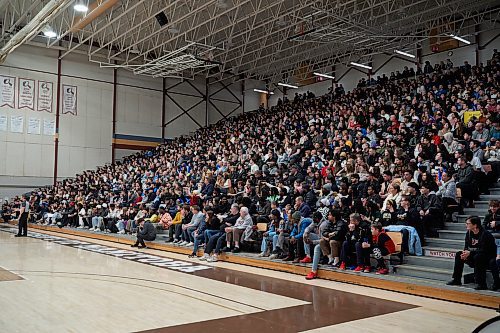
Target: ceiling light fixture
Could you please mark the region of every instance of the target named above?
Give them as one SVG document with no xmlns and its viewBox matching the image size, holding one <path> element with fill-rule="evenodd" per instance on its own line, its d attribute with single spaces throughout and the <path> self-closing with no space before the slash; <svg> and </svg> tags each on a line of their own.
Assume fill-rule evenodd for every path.
<svg viewBox="0 0 500 333">
<path fill-rule="evenodd" d="M 298 89 L 298 86 L 296 86 L 284 83 L 278 83 L 279 87 L 280 86 L 286 87 L 294 89 Z"/>
<path fill-rule="evenodd" d="M 471 43 L 471 42 L 461 37 L 456 35 L 450 34 L 449 36 L 455 39 L 468 45 L 472 44 Z"/>
<path fill-rule="evenodd" d="M 332 79 L 332 80 L 336 78 L 335 77 L 327 74 L 325 74 L 314 72 L 313 75 L 325 78 Z"/>
<path fill-rule="evenodd" d="M 394 50 L 395 53 L 408 57 L 413 58 L 417 57 L 416 56 L 412 54 L 402 51 L 398 50 Z"/>
<path fill-rule="evenodd" d="M 47 25 L 42 28 L 42 33 L 43 33 L 45 37 L 49 38 L 53 38 L 57 37 L 57 33 L 49 26 Z"/>
<path fill-rule="evenodd" d="M 268 94 L 272 95 L 274 94 L 273 92 L 259 89 L 253 89 L 254 92 L 256 92 Z"/>
<path fill-rule="evenodd" d="M 371 70 L 373 68 L 370 66 L 354 62 L 349 63 L 354 66 L 355 66 Z"/>
<path fill-rule="evenodd" d="M 83 13 L 88 11 L 88 6 L 83 2 L 79 2 L 75 4 L 73 8 L 74 8 L 74 10 L 78 12 L 82 12 Z"/>
</svg>

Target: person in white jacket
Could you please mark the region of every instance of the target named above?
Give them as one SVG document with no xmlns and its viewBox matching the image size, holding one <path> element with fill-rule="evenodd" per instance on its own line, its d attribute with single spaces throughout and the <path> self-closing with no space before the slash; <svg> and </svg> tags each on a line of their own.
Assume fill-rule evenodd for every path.
<svg viewBox="0 0 500 333">
<path fill-rule="evenodd" d="M 234 226 L 225 228 L 227 244 L 223 251 L 227 252 L 231 249 L 231 244 L 234 239 L 234 249 L 231 251 L 235 253 L 240 252 L 240 241 L 242 234 L 244 239 L 244 240 L 248 240 L 252 233 L 253 222 L 247 207 L 241 207 L 240 212 L 240 216 L 237 220 Z"/>
</svg>

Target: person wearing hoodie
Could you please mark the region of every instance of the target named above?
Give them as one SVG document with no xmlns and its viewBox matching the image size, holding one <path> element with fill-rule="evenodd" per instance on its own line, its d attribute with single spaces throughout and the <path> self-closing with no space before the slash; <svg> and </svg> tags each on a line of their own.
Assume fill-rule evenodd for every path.
<svg viewBox="0 0 500 333">
<path fill-rule="evenodd" d="M 345 270 L 348 264 L 354 263 L 355 258 L 357 265 L 354 269 L 355 272 L 360 272 L 365 270 L 362 243 L 369 242 L 370 244 L 371 240 L 370 223 L 362 219 L 358 213 L 352 213 L 349 218 L 348 230 L 346 234 L 345 240 L 342 244 L 342 248 L 340 256 L 341 263 L 339 267 L 340 270 Z M 369 272 L 371 268 L 367 267 L 366 270 Z"/>
<path fill-rule="evenodd" d="M 319 242 L 314 248 L 314 252 L 312 268 L 311 272 L 306 277 L 307 280 L 317 278 L 317 272 L 320 260 L 321 253 L 329 258 L 328 263 L 330 265 L 338 265 L 340 260 L 339 257 L 341 244 L 345 238 L 345 235 L 347 231 L 347 225 L 341 218 L 341 212 L 335 208 L 329 211 L 329 212 L 326 222 L 322 224 L 323 228 Z"/>
<path fill-rule="evenodd" d="M 376 274 L 382 274 L 384 275 L 390 273 L 386 266 L 385 261 L 383 257 L 395 252 L 395 245 L 391 238 L 389 237 L 383 229 L 381 222 L 376 222 L 371 225 L 372 242 L 363 242 L 362 246 L 365 264 L 365 272 L 367 272 L 366 266 L 370 272 L 370 254 L 377 260 L 377 269 Z"/>
<path fill-rule="evenodd" d="M 430 186 L 426 183 L 423 183 L 420 189 L 421 195 L 417 198 L 416 209 L 420 216 L 425 236 L 428 237 L 435 237 L 437 233 L 437 228 L 442 228 L 443 222 L 443 217 L 441 207 L 441 200 L 434 192 L 430 190 Z"/>
<path fill-rule="evenodd" d="M 298 262 L 305 257 L 304 249 L 304 243 L 303 239 L 304 233 L 306 229 L 312 222 L 312 218 L 307 218 L 301 217 L 300 212 L 293 212 L 291 220 L 293 224 L 292 230 L 290 234 L 289 241 L 289 251 L 288 256 L 283 261 L 292 261 L 295 263 L 300 263 Z"/>
<path fill-rule="evenodd" d="M 304 246 L 304 250 L 306 255 L 299 263 L 312 263 L 311 248 L 319 244 L 322 232 L 326 223 L 322 223 L 327 220 L 324 220 L 321 212 L 315 211 L 312 216 L 312 223 L 305 229 L 303 237 Z M 319 252 L 318 255 L 319 258 Z"/>
</svg>

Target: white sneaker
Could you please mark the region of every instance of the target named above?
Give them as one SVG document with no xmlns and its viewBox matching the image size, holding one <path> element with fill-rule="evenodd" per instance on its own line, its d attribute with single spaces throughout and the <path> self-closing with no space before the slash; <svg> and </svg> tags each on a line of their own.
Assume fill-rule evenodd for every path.
<svg viewBox="0 0 500 333">
<path fill-rule="evenodd" d="M 125 234 L 125 231 L 124 230 L 120 230 L 119 232 L 118 230 L 118 234 Z"/>
<path fill-rule="evenodd" d="M 185 245 L 187 246 L 192 246 L 195 244 L 191 242 L 190 242 Z"/>
<path fill-rule="evenodd" d="M 181 241 L 176 239 L 175 239 L 173 242 L 173 244 L 177 244 Z"/>
<path fill-rule="evenodd" d="M 269 259 L 273 260 L 277 258 L 278 256 L 278 254 L 272 254 L 269 258 Z"/>
<path fill-rule="evenodd" d="M 215 255 L 212 256 L 207 259 L 207 262 L 217 262 L 218 260 L 217 256 Z"/>
<path fill-rule="evenodd" d="M 83 227 L 82 226 L 78 226 L 77 229 L 83 229 Z"/>
<path fill-rule="evenodd" d="M 209 254 L 205 254 L 201 257 L 199 257 L 199 260 L 202 261 L 207 261 L 210 257 L 210 255 Z"/>
<path fill-rule="evenodd" d="M 183 246 L 189 243 L 185 241 L 180 242 L 178 245 Z"/>
<path fill-rule="evenodd" d="M 265 257 L 265 253 L 263 252 L 262 252 L 258 254 L 258 257 Z"/>
</svg>

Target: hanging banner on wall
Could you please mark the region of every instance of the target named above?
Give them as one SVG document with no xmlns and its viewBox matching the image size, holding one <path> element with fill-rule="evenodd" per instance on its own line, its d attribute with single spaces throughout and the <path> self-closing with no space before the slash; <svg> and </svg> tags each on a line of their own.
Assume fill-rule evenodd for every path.
<svg viewBox="0 0 500 333">
<path fill-rule="evenodd" d="M 77 87 L 75 86 L 67 85 L 63 85 L 63 105 L 62 114 L 70 114 L 77 115 Z"/>
<path fill-rule="evenodd" d="M 15 108 L 15 90 L 16 78 L 8 76 L 0 76 L 0 107 L 6 106 L 11 108 Z"/>
<path fill-rule="evenodd" d="M 10 131 L 14 133 L 23 133 L 24 131 L 24 117 L 22 116 L 11 116 L 10 119 L 11 117 Z"/>
<path fill-rule="evenodd" d="M 55 120 L 53 119 L 44 119 L 43 124 L 43 135 L 55 135 Z"/>
<path fill-rule="evenodd" d="M 0 115 L 0 131 L 7 131 L 8 127 L 8 117 L 5 115 Z"/>
<path fill-rule="evenodd" d="M 29 109 L 34 110 L 35 102 L 35 82 L 34 80 L 19 78 L 18 101 L 18 109 L 26 108 Z"/>
<path fill-rule="evenodd" d="M 30 117 L 28 123 L 28 134 L 35 134 L 39 135 L 41 131 L 41 120 L 38 118 L 34 118 Z"/>
<path fill-rule="evenodd" d="M 50 113 L 52 113 L 53 94 L 53 84 L 50 82 L 42 81 L 38 81 L 37 110 L 38 111 L 46 111 Z"/>
</svg>

